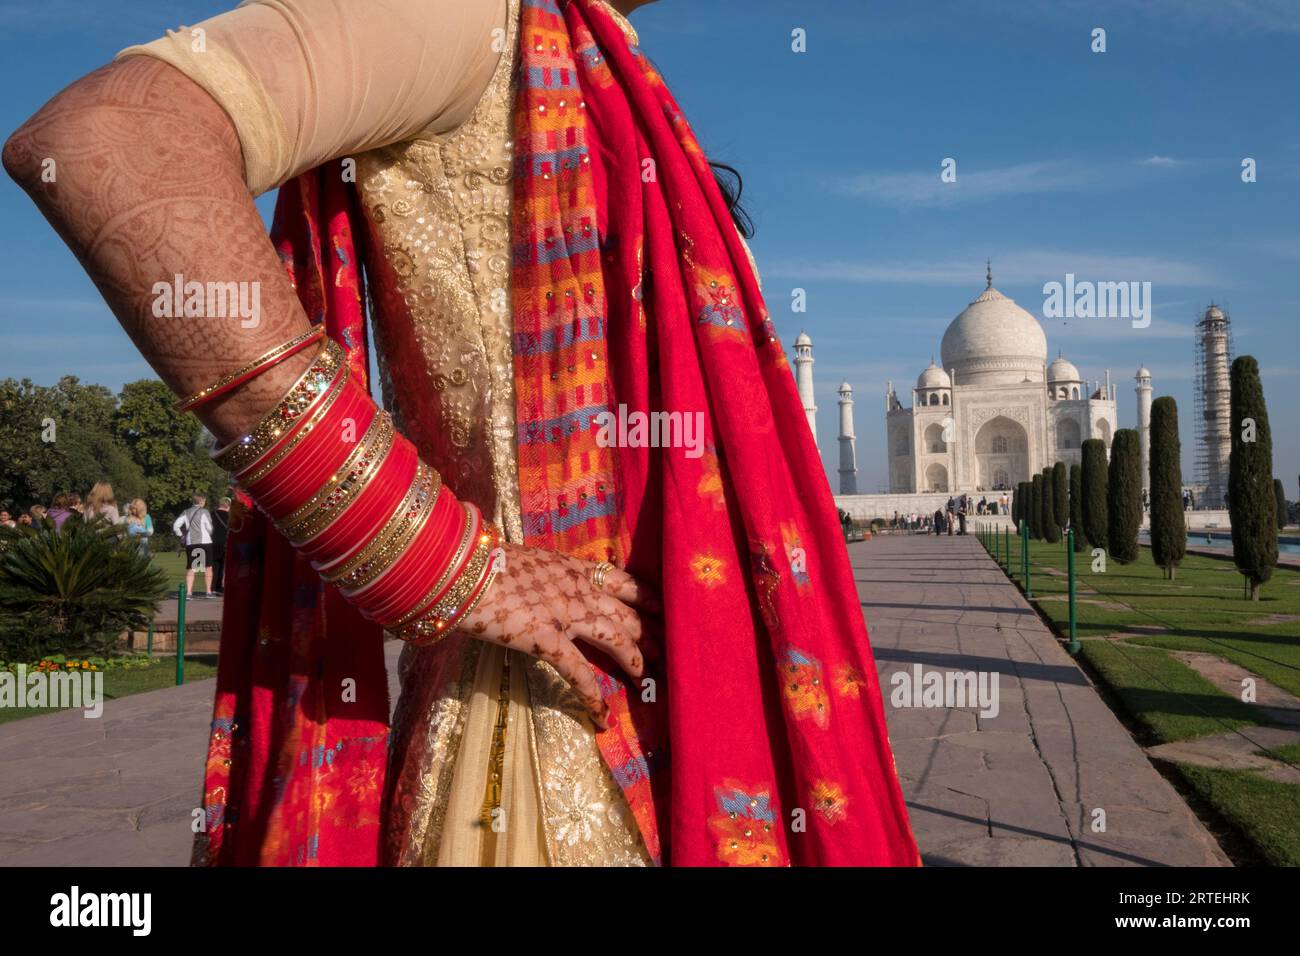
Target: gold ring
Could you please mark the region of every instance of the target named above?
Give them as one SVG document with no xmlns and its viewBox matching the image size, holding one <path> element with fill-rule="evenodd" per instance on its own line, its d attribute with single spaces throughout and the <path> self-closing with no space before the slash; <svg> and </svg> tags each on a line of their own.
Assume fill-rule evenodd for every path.
<svg viewBox="0 0 1300 956">
<path fill-rule="evenodd" d="M 598 590 L 603 590 L 605 577 L 608 572 L 617 568 L 614 564 L 604 561 L 600 561 L 594 566 L 590 574 L 590 579 L 593 586 Z"/>
</svg>

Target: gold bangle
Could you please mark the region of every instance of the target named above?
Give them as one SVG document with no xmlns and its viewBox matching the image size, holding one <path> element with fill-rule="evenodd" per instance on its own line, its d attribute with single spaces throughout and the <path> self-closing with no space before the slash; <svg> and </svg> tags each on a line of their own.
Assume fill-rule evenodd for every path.
<svg viewBox="0 0 1300 956">
<path fill-rule="evenodd" d="M 393 445 L 395 430 L 391 417 L 384 411 L 378 411 L 363 437 L 321 490 L 277 525 L 291 542 L 298 545 L 304 544 L 331 525 L 361 493 L 379 471 Z"/>
<path fill-rule="evenodd" d="M 395 629 L 400 629 L 420 615 L 430 601 L 443 591 L 454 570 L 459 567 L 474 538 L 475 528 L 473 505 L 462 501 L 461 505 L 465 518 L 465 531 L 452 558 L 443 570 L 435 584 L 415 604 L 410 610 L 396 620 L 391 626 Z"/>
<path fill-rule="evenodd" d="M 350 366 L 344 365 L 331 386 L 331 390 L 300 424 L 281 448 L 273 453 L 265 462 L 247 474 L 235 476 L 244 487 L 251 486 L 264 478 L 286 458 L 313 430 L 343 393 L 350 378 L 351 370 Z"/>
<path fill-rule="evenodd" d="M 244 469 L 261 458 L 311 405 L 336 377 L 338 371 L 346 362 L 346 353 L 334 340 L 328 339 L 312 364 L 289 390 L 281 401 L 247 434 L 213 453 L 212 458 L 217 465 L 227 472 L 234 473 Z"/>
<path fill-rule="evenodd" d="M 325 581 L 337 585 L 346 597 L 375 580 L 394 563 L 424 525 L 432 511 L 441 490 L 441 477 L 435 469 L 422 461 L 418 463 L 415 477 L 400 504 L 377 535 L 356 554 L 347 560 L 335 570 L 321 574 Z"/>
<path fill-rule="evenodd" d="M 418 641 L 432 637 L 439 639 L 454 630 L 454 625 L 473 609 L 491 584 L 498 568 L 492 557 L 498 541 L 496 530 L 489 524 L 485 523 L 476 541 L 474 553 L 445 596 L 419 620 L 399 629 L 397 635 L 400 639 Z M 474 599 L 466 603 L 470 595 L 474 595 Z"/>
<path fill-rule="evenodd" d="M 210 385 L 186 398 L 177 401 L 174 406 L 177 412 L 185 412 L 200 404 L 231 386 L 236 381 L 257 371 L 262 366 L 272 362 L 302 347 L 311 340 L 322 336 L 325 330 L 323 325 L 316 325 L 309 330 L 269 350 L 244 366 L 222 377 Z"/>
</svg>

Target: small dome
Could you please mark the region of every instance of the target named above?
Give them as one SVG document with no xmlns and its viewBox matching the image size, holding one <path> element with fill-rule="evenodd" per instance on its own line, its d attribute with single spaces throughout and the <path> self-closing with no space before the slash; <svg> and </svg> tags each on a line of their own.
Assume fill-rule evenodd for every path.
<svg viewBox="0 0 1300 956">
<path fill-rule="evenodd" d="M 794 343 L 796 347 L 806 346 L 811 347 L 813 343 L 811 339 L 805 331 L 801 331 Z"/>
<path fill-rule="evenodd" d="M 1049 383 L 1056 382 L 1078 382 L 1082 381 L 1080 374 L 1074 365 L 1060 356 L 1047 367 L 1047 379 Z"/>
<path fill-rule="evenodd" d="M 852 393 L 852 386 L 846 380 L 841 383 L 838 389 L 839 393 Z"/>
<path fill-rule="evenodd" d="M 1135 377 L 1139 379 L 1147 378 L 1148 379 L 1152 377 L 1150 371 L 1144 366 L 1139 368 Z"/>
<path fill-rule="evenodd" d="M 951 388 L 951 379 L 947 372 L 933 362 L 918 376 L 917 389 L 938 388 Z"/>
</svg>

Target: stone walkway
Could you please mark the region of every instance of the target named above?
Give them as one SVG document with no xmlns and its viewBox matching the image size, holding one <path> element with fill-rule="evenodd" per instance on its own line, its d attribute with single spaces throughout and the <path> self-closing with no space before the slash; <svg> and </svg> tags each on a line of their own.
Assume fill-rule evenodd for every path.
<svg viewBox="0 0 1300 956">
<path fill-rule="evenodd" d="M 892 744 L 917 840 L 927 865 L 1177 866 L 1230 864 L 1214 840 L 1154 767 L 1062 647 L 973 536 L 960 537 L 882 536 L 849 548 L 876 657 Z M 919 664 L 922 673 L 973 672 L 998 677 L 998 715 L 981 717 L 979 707 L 895 707 L 891 701 L 897 671 L 914 677 Z"/>
<path fill-rule="evenodd" d="M 188 866 L 192 841 L 191 820 L 200 793 L 215 681 L 207 680 L 105 702 L 102 717 L 87 720 L 80 711 L 65 711 L 0 724 L 0 866 L 33 865 L 123 866 Z M 396 700 L 396 658 L 401 646 L 396 640 L 386 645 L 392 702 Z"/>
</svg>

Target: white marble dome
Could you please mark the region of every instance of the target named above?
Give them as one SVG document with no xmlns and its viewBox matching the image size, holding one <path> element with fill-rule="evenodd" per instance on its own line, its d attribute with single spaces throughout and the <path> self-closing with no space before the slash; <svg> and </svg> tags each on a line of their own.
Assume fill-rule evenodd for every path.
<svg viewBox="0 0 1300 956">
<path fill-rule="evenodd" d="M 932 361 L 928 367 L 918 377 L 916 388 L 920 389 L 937 388 L 947 388 L 951 387 L 950 377 L 946 371 L 938 366 Z"/>
<path fill-rule="evenodd" d="M 1047 379 L 1049 383 L 1056 382 L 1081 382 L 1082 378 L 1074 365 L 1059 355 L 1047 368 Z"/>
<path fill-rule="evenodd" d="M 1018 384 L 1025 381 L 1042 382 L 1047 353 L 1047 343 L 1045 333 L 1035 317 L 990 285 L 951 322 L 942 338 L 941 353 L 944 367 L 955 370 L 957 386 L 976 385 Z"/>
<path fill-rule="evenodd" d="M 813 343 L 811 338 L 806 331 L 801 331 L 796 339 L 794 343 L 796 347 L 811 347 Z"/>
</svg>

